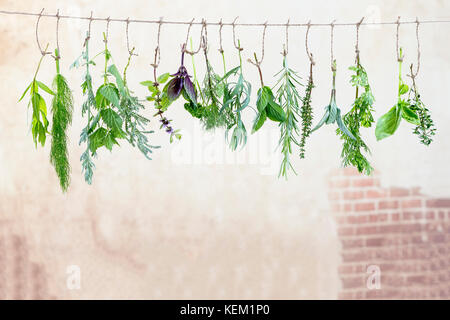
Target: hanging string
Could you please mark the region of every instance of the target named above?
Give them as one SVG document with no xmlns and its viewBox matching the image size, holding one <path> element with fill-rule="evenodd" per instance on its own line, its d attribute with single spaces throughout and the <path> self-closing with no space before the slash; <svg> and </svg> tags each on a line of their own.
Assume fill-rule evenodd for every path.
<svg viewBox="0 0 450 320">
<path fill-rule="evenodd" d="M 366 17 L 362 17 L 362 18 L 356 25 L 356 43 L 355 47 L 356 59 L 356 63 L 358 63 L 359 59 L 360 50 L 359 49 L 359 33 L 360 27 L 362 23 L 365 18 Z"/>
<path fill-rule="evenodd" d="M 224 52 L 222 45 L 222 30 L 223 26 L 222 19 L 220 19 L 219 26 L 220 24 L 219 31 L 219 38 L 220 48 L 218 50 L 222 55 Z"/>
<path fill-rule="evenodd" d="M 417 17 L 416 20 L 416 31 L 417 49 L 417 65 L 416 70 L 414 73 L 412 70 L 413 69 L 412 67 L 413 65 L 411 64 L 411 76 L 414 80 L 418 74 L 420 69 L 420 63 L 421 53 L 420 49 L 419 30 L 419 25 L 420 23 Z"/>
<path fill-rule="evenodd" d="M 107 21 L 106 25 L 105 38 L 103 41 L 106 43 L 108 42 L 109 34 L 110 18 L 109 16 L 106 21 Z"/>
<path fill-rule="evenodd" d="M 305 47 L 307 55 L 310 61 L 311 65 L 315 65 L 315 61 L 314 61 L 312 53 L 311 54 L 309 49 L 308 42 L 308 38 L 311 25 L 311 21 L 309 21 L 307 27 L 305 39 Z"/>
<path fill-rule="evenodd" d="M 288 52 L 288 44 L 289 46 L 288 37 L 288 32 L 290 31 L 288 31 L 290 19 L 289 18 L 286 24 L 285 37 L 285 45 L 283 45 L 283 50 L 282 54 L 284 57 L 287 56 Z"/>
<path fill-rule="evenodd" d="M 254 65 L 258 67 L 260 66 L 263 61 L 265 52 L 265 38 L 267 26 L 267 20 L 264 25 L 262 37 L 261 53 L 261 57 L 258 61 L 258 59 L 255 52 L 254 55 L 255 62 L 254 62 L 250 59 L 248 59 L 249 62 Z"/>
<path fill-rule="evenodd" d="M 154 62 L 154 63 L 150 65 L 154 68 L 155 76 L 155 83 L 156 81 L 156 69 L 158 68 L 160 61 L 160 41 L 161 27 L 163 23 L 163 17 L 161 17 L 160 20 L 160 22 L 158 26 L 157 39 L 157 45 L 155 49 Z"/>
<path fill-rule="evenodd" d="M 136 56 L 138 55 L 134 53 L 134 48 L 135 50 L 134 46 L 131 50 L 130 48 L 129 41 L 129 18 L 127 18 L 126 25 L 126 37 L 127 49 L 130 56 L 134 55 Z"/>
<path fill-rule="evenodd" d="M 85 47 L 87 43 L 90 39 L 91 33 L 91 25 L 93 20 L 92 16 L 93 18 L 93 11 L 91 11 L 88 27 L 88 31 L 83 47 Z"/>
<path fill-rule="evenodd" d="M 192 56 L 196 54 L 200 51 L 202 47 L 203 38 L 205 31 L 206 33 L 206 28 L 207 24 L 205 19 L 202 19 L 202 27 L 200 33 L 200 39 L 198 48 L 194 51 L 190 51 L 186 49 L 189 36 L 190 30 L 192 26 L 194 19 L 190 22 L 192 23 L 189 25 L 185 43 L 183 47 L 183 51 L 186 53 L 190 54 Z"/>
<path fill-rule="evenodd" d="M 0 10 L 0 14 L 12 15 L 35 16 L 39 16 L 39 13 L 26 12 L 14 11 Z M 234 26 L 232 25 L 249 27 L 258 26 L 263 26 L 266 24 L 258 23 L 236 23 L 230 22 L 228 23 L 223 23 L 224 26 Z M 160 20 L 158 20 L 129 19 L 129 23 L 139 23 L 158 24 Z M 361 25 L 396 25 L 397 21 L 384 21 L 382 22 L 366 22 Z M 421 21 L 421 24 L 450 23 L 450 19 L 444 20 L 431 19 Z M 90 20 L 90 17 L 82 16 L 61 15 L 60 18 L 65 19 Z M 189 25 L 190 21 L 164 21 L 164 24 L 183 25 Z M 285 27 L 286 23 L 268 23 L 267 27 Z M 291 23 L 290 27 L 307 27 L 309 23 Z M 336 23 L 335 26 L 355 26 L 357 23 L 345 22 L 343 23 Z M 325 27 L 330 26 L 330 23 L 315 23 L 310 26 L 319 27 Z M 127 22 L 127 19 L 117 18 L 110 20 L 116 22 Z M 107 21 L 107 18 L 96 17 L 92 20 L 101 21 Z M 416 24 L 415 20 L 411 21 L 404 21 L 400 24 Z M 47 14 L 43 14 L 41 16 L 57 18 L 56 15 Z M 211 22 L 207 24 L 219 26 L 220 22 Z M 195 25 L 202 25 L 202 22 L 196 22 Z"/>
<path fill-rule="evenodd" d="M 400 16 L 398 16 L 397 23 L 396 40 L 396 44 L 397 58 L 398 62 L 402 62 L 404 57 L 404 55 L 400 55 L 399 40 L 399 36 L 400 20 Z"/>
<path fill-rule="evenodd" d="M 56 54 L 54 57 L 55 60 L 60 60 L 60 54 L 59 37 L 59 20 L 60 22 L 59 13 L 59 9 L 58 9 L 56 14 L 57 18 L 56 27 L 56 45 L 57 49 Z"/>
<path fill-rule="evenodd" d="M 38 32 L 39 23 L 42 16 L 43 16 L 44 8 L 43 8 L 38 16 L 38 18 L 36 24 L 35 32 L 36 40 L 38 47 L 39 50 L 43 56 L 49 54 L 51 54 L 51 52 L 48 52 L 44 50 L 43 51 L 39 41 Z"/>
<path fill-rule="evenodd" d="M 332 20 L 334 21 L 330 24 L 331 28 L 331 38 L 330 36 L 331 41 L 330 45 L 331 51 L 331 69 L 334 73 L 336 70 L 336 65 L 334 57 L 334 31 L 335 21 L 337 20 Z"/>
<path fill-rule="evenodd" d="M 244 48 L 240 47 L 239 42 L 239 38 L 237 43 L 236 41 L 235 30 L 236 22 L 238 18 L 237 16 L 232 23 L 233 42 L 233 43 L 235 47 L 238 51 L 242 51 L 243 49 Z"/>
</svg>

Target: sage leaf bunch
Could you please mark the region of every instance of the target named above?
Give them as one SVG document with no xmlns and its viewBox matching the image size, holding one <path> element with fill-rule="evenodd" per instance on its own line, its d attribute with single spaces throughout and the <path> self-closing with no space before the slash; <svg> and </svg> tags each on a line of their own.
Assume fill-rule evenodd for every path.
<svg viewBox="0 0 450 320">
<path fill-rule="evenodd" d="M 317 130 L 325 124 L 330 124 L 337 123 L 339 129 L 346 135 L 350 138 L 355 140 L 356 139 L 353 135 L 348 129 L 345 125 L 342 119 L 341 115 L 341 111 L 338 107 L 336 103 L 336 90 L 335 86 L 336 72 L 336 62 L 334 59 L 333 64 L 333 78 L 331 95 L 330 102 L 325 108 L 325 111 L 324 115 L 317 125 L 313 128 L 311 132 L 313 132 Z"/>
</svg>

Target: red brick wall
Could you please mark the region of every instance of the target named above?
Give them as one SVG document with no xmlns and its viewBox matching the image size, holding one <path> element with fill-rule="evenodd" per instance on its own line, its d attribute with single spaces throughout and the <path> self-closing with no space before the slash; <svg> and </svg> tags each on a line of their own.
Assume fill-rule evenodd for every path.
<svg viewBox="0 0 450 320">
<path fill-rule="evenodd" d="M 338 235 L 342 245 L 341 252 L 342 259 L 339 271 L 342 287 L 339 299 L 450 299 L 450 199 L 438 199 L 422 194 L 418 188 L 381 187 L 378 172 L 369 177 L 361 175 L 355 170 L 346 168 L 334 172 L 330 178 L 329 185 L 330 189 L 329 198 L 338 226 Z M 368 289 L 366 284 L 369 274 L 366 269 L 370 264 L 380 267 L 380 289 Z"/>
</svg>

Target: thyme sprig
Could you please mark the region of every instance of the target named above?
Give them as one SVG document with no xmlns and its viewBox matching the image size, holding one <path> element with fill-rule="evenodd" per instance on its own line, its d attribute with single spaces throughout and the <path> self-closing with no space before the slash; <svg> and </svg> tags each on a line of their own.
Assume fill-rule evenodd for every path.
<svg viewBox="0 0 450 320">
<path fill-rule="evenodd" d="M 343 117 L 344 123 L 352 134 L 357 139 L 351 139 L 339 129 L 336 131 L 343 141 L 343 146 L 341 154 L 342 162 L 343 166 L 353 166 L 357 168 L 359 172 L 370 175 L 373 169 L 368 160 L 362 152 L 371 153 L 368 147 L 361 137 L 360 128 L 363 127 L 367 128 L 371 126 L 374 121 L 372 113 L 374 111 L 373 104 L 375 100 L 370 87 L 366 71 L 361 64 L 358 56 L 356 60 L 356 65 L 349 68 L 355 73 L 351 78 L 351 84 L 355 87 L 356 95 L 355 100 L 350 111 Z M 360 89 L 363 90 L 360 95 Z"/>
<path fill-rule="evenodd" d="M 310 136 L 311 132 L 313 116 L 313 112 L 311 102 L 312 104 L 312 89 L 314 88 L 313 75 L 313 63 L 310 63 L 310 71 L 304 97 L 302 99 L 302 106 L 300 111 L 300 115 L 302 120 L 302 126 L 301 137 L 299 146 L 300 150 L 300 158 L 303 159 L 305 158 L 305 151 L 306 139 Z"/>
<path fill-rule="evenodd" d="M 409 99 L 411 105 L 411 109 L 418 115 L 419 120 L 419 124 L 414 128 L 413 133 L 419 137 L 421 143 L 427 146 L 430 145 L 433 140 L 432 137 L 435 135 L 436 129 L 429 110 L 422 101 L 419 91 L 418 91 L 411 64 L 411 77 L 413 85 L 410 89 L 409 96 L 413 95 Z"/>
</svg>

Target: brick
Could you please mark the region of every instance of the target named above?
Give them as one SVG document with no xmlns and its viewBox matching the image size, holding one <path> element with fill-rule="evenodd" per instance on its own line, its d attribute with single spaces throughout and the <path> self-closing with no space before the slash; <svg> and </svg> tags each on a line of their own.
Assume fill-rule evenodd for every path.
<svg viewBox="0 0 450 320">
<path fill-rule="evenodd" d="M 378 247 L 383 246 L 385 238 L 370 238 L 366 240 L 366 246 L 371 247 Z"/>
<path fill-rule="evenodd" d="M 401 207 L 404 208 L 418 208 L 422 207 L 422 201 L 418 199 L 413 199 L 415 200 L 405 200 L 401 202 Z"/>
<path fill-rule="evenodd" d="M 407 277 L 407 283 L 411 285 L 415 285 L 419 284 L 421 285 L 425 285 L 427 284 L 427 280 L 426 276 L 420 275 L 418 276 L 411 276 Z"/>
<path fill-rule="evenodd" d="M 354 216 L 354 215 L 352 216 L 348 216 L 347 221 L 351 224 L 360 224 L 368 222 L 368 217 L 364 215 Z"/>
<path fill-rule="evenodd" d="M 351 265 L 342 265 L 338 267 L 338 273 L 341 274 L 349 274 L 353 273 L 353 266 Z"/>
<path fill-rule="evenodd" d="M 362 199 L 364 197 L 364 193 L 361 191 L 345 191 L 343 194 L 343 199 L 346 200 L 353 200 Z"/>
<path fill-rule="evenodd" d="M 391 221 L 396 222 L 400 220 L 400 214 L 398 213 L 394 213 L 392 214 L 391 215 Z"/>
<path fill-rule="evenodd" d="M 344 176 L 361 176 L 361 173 L 358 172 L 358 170 L 352 167 L 349 167 L 341 169 L 341 173 L 342 172 Z"/>
<path fill-rule="evenodd" d="M 430 211 L 429 210 L 426 214 L 426 219 L 434 219 L 435 217 L 435 216 L 434 212 Z"/>
<path fill-rule="evenodd" d="M 390 188 L 389 196 L 391 197 L 405 197 L 410 195 L 410 190 L 405 188 L 398 188 L 394 187 Z"/>
<path fill-rule="evenodd" d="M 372 190 L 367 190 L 366 193 L 366 197 L 369 198 L 385 198 L 387 196 L 387 192 L 385 190 L 381 190 L 376 189 Z"/>
<path fill-rule="evenodd" d="M 427 200 L 426 202 L 426 206 L 432 208 L 450 208 L 450 199 L 448 198 L 444 199 L 435 199 Z"/>
<path fill-rule="evenodd" d="M 330 181 L 329 184 L 331 188 L 348 188 L 350 185 L 350 181 L 348 180 L 333 180 L 335 181 Z"/>
<path fill-rule="evenodd" d="M 360 178 L 362 179 L 357 179 L 352 182 L 352 186 L 357 187 L 366 187 L 377 186 L 379 183 L 379 181 L 373 178 Z"/>
<path fill-rule="evenodd" d="M 341 236 L 350 236 L 354 234 L 355 232 L 354 228 L 348 227 L 340 227 L 342 228 L 338 228 L 338 235 Z"/>
<path fill-rule="evenodd" d="M 354 209 L 356 212 L 365 211 L 371 211 L 375 210 L 375 206 L 374 203 L 357 203 L 354 205 Z"/>
<path fill-rule="evenodd" d="M 360 235 L 375 234 L 378 232 L 378 228 L 375 226 L 367 226 L 365 227 L 360 227 L 356 229 L 356 235 Z"/>
<path fill-rule="evenodd" d="M 341 279 L 342 281 L 343 288 L 345 289 L 364 288 L 365 286 L 365 281 L 364 277 L 345 277 Z"/>
<path fill-rule="evenodd" d="M 378 204 L 378 209 L 382 210 L 387 209 L 397 209 L 399 205 L 398 201 L 380 201 Z"/>
<path fill-rule="evenodd" d="M 342 241 L 341 239 L 342 246 L 344 249 L 348 249 L 359 248 L 364 246 L 364 240 L 362 239 L 343 239 Z"/>
</svg>

